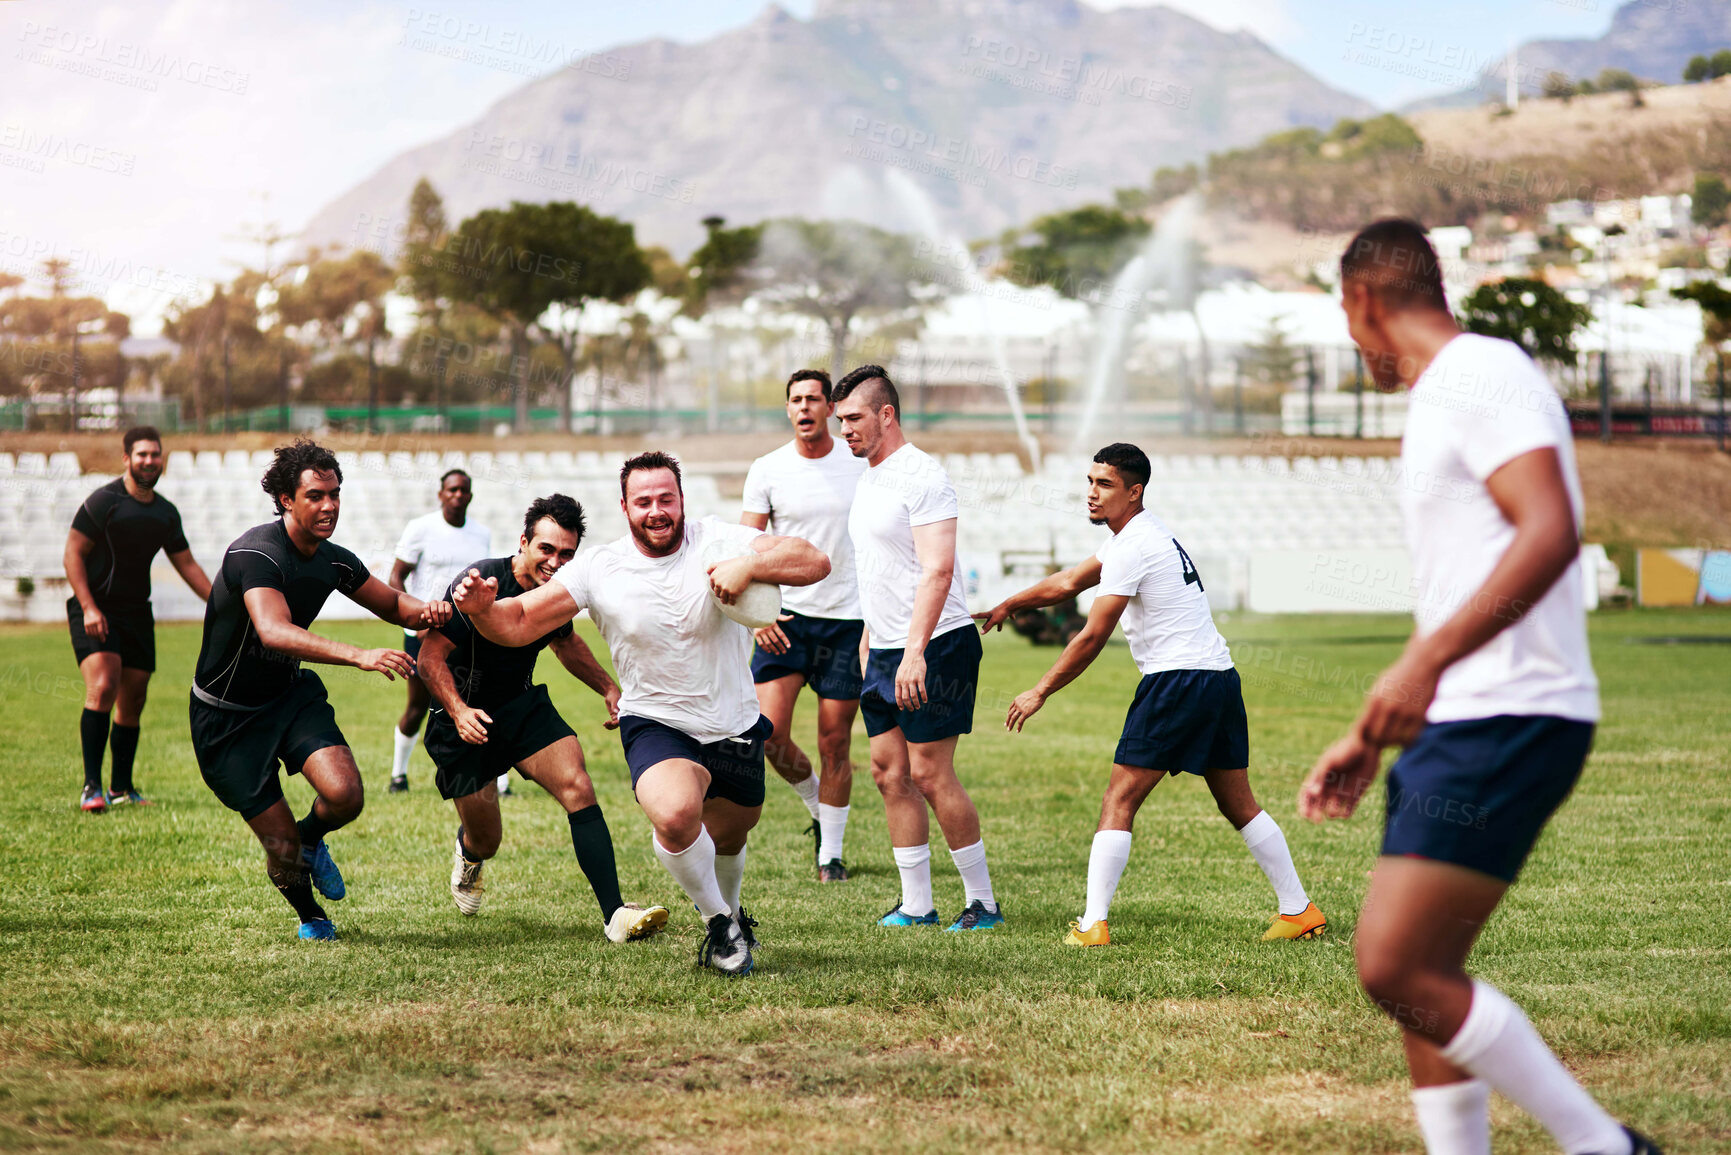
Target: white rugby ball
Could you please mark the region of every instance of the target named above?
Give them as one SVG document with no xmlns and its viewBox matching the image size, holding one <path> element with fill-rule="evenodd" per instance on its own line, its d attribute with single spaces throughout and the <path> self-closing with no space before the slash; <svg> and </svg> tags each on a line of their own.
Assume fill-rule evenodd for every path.
<svg viewBox="0 0 1731 1155">
<path fill-rule="evenodd" d="M 730 619 L 752 629 L 760 629 L 775 623 L 781 610 L 781 591 L 778 584 L 753 580 L 732 605 L 722 602 L 711 589 L 710 595 L 719 610 Z M 708 567 L 751 553 L 750 547 L 724 538 L 717 538 L 705 545 L 700 555 L 700 562 L 707 576 Z"/>
</svg>

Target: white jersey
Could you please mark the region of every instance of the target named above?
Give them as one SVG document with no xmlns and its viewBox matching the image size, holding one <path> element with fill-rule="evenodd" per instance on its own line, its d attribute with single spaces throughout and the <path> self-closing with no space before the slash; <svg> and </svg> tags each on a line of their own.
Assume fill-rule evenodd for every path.
<svg viewBox="0 0 1731 1155">
<path fill-rule="evenodd" d="M 1226 670 L 1234 666 L 1227 644 L 1215 626 L 1200 575 L 1168 528 L 1146 508 L 1132 518 L 1096 552 L 1103 568 L 1096 595 L 1129 597 L 1121 622 L 1135 663 L 1144 675 L 1169 670 Z"/>
<path fill-rule="evenodd" d="M 438 510 L 409 520 L 395 549 L 395 558 L 414 566 L 405 581 L 406 590 L 412 596 L 424 602 L 440 599 L 465 565 L 491 557 L 491 535 L 488 528 L 468 519 L 462 527 L 450 525 Z"/>
<path fill-rule="evenodd" d="M 757 723 L 760 713 L 750 666 L 752 632 L 723 615 L 711 595 L 708 576 L 699 558 L 706 543 L 719 537 L 747 544 L 760 533 L 754 529 L 710 517 L 686 521 L 682 546 L 669 556 L 657 558 L 643 554 L 630 535 L 582 552 L 553 576 L 592 617 L 608 646 L 622 692 L 619 713 L 661 722 L 705 744 L 739 736 Z"/>
<path fill-rule="evenodd" d="M 913 528 L 958 518 L 958 499 L 950 479 L 938 461 L 911 444 L 904 444 L 875 467 L 869 467 L 858 483 L 848 525 L 854 555 L 861 610 L 873 649 L 905 648 L 921 571 L 912 535 Z M 972 624 L 966 604 L 959 563 L 957 564 L 932 637 Z"/>
<path fill-rule="evenodd" d="M 782 609 L 812 617 L 832 619 L 858 619 L 861 615 L 853 553 L 848 531 L 849 514 L 859 480 L 866 470 L 865 461 L 855 458 L 842 440 L 836 438 L 829 454 L 817 459 L 803 457 L 793 441 L 754 461 L 747 474 L 743 497 L 743 512 L 770 516 L 769 533 L 802 538 L 823 551 L 830 559 L 831 575 L 819 582 L 806 587 L 782 587 Z"/>
<path fill-rule="evenodd" d="M 1419 634 L 1432 632 L 1469 602 L 1512 543 L 1515 533 L 1484 484 L 1499 467 L 1528 452 L 1549 447 L 1557 452 L 1577 528 L 1583 523 L 1583 503 L 1570 426 L 1562 401 L 1545 375 L 1517 345 L 1498 339 L 1463 333 L 1443 347 L 1412 388 L 1401 452 L 1403 510 L 1418 602 L 1415 613 Z M 1597 684 L 1587 645 L 1581 572 L 1578 557 L 1529 613 L 1444 672 L 1426 717 L 1439 722 L 1507 715 L 1545 715 L 1595 722 L 1599 715 Z"/>
</svg>

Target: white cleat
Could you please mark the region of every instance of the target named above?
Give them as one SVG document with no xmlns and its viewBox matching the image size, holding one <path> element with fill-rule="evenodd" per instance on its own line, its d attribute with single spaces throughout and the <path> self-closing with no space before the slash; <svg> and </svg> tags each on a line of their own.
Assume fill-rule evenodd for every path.
<svg viewBox="0 0 1731 1155">
<path fill-rule="evenodd" d="M 660 906 L 643 907 L 633 903 L 627 903 L 618 908 L 605 925 L 606 936 L 611 942 L 620 943 L 648 938 L 662 929 L 669 917 L 668 909 Z"/>
<path fill-rule="evenodd" d="M 452 897 L 460 913 L 466 916 L 473 916 L 479 911 L 484 892 L 484 886 L 481 880 L 483 861 L 469 862 L 462 853 L 461 833 L 459 833 L 453 850 L 453 864 L 450 885 Z"/>
</svg>

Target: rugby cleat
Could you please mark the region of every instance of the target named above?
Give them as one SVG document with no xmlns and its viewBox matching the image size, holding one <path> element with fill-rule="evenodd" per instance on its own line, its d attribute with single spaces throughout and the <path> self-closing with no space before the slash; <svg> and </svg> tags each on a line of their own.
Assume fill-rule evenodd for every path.
<svg viewBox="0 0 1731 1155">
<path fill-rule="evenodd" d="M 740 927 L 731 915 L 723 913 L 715 916 L 708 921 L 706 935 L 699 952 L 698 964 L 734 977 L 747 975 L 752 971 L 754 964 L 750 948 L 747 944 Z"/>
<path fill-rule="evenodd" d="M 156 805 L 135 789 L 129 789 L 124 791 L 110 791 L 107 796 L 108 806 L 130 805 L 135 806 L 151 806 Z"/>
<path fill-rule="evenodd" d="M 1624 1124 L 1623 1129 L 1631 1144 L 1631 1155 L 1664 1155 L 1660 1147 L 1649 1138 L 1629 1127 Z"/>
<path fill-rule="evenodd" d="M 1100 919 L 1085 931 L 1080 928 L 1080 920 L 1072 920 L 1069 924 L 1069 929 L 1063 940 L 1064 945 L 1076 947 L 1093 947 L 1106 946 L 1110 944 L 1108 925 L 1106 919 Z"/>
<path fill-rule="evenodd" d="M 338 935 L 333 923 L 327 917 L 303 922 L 299 924 L 297 935 L 299 939 L 313 941 L 328 941 L 337 939 Z"/>
<path fill-rule="evenodd" d="M 754 933 L 758 925 L 757 920 L 752 919 L 742 901 L 736 914 L 736 921 L 746 944 L 751 950 L 759 949 L 759 943 Z"/>
<path fill-rule="evenodd" d="M 406 776 L 393 776 L 390 780 L 388 788 L 388 793 L 403 793 L 409 791 L 409 782 Z"/>
<path fill-rule="evenodd" d="M 970 902 L 953 923 L 945 929 L 951 932 L 984 930 L 1003 926 L 1005 921 L 1000 909 L 988 910 L 981 899 Z"/>
<path fill-rule="evenodd" d="M 322 896 L 333 901 L 341 900 L 346 894 L 345 883 L 322 838 L 316 845 L 310 848 L 302 846 L 302 861 L 310 872 L 312 883 Z"/>
<path fill-rule="evenodd" d="M 939 921 L 935 909 L 923 915 L 911 915 L 904 911 L 899 903 L 877 921 L 877 926 L 888 927 L 907 927 L 927 925 L 937 925 Z"/>
<path fill-rule="evenodd" d="M 483 898 L 484 888 L 481 878 L 484 861 L 470 861 L 463 853 L 461 828 L 459 828 L 454 847 L 450 888 L 453 899 L 460 913 L 466 916 L 473 916 L 478 912 Z"/>
<path fill-rule="evenodd" d="M 820 864 L 818 868 L 818 880 L 823 883 L 847 881 L 849 877 L 847 870 L 841 859 L 837 858 Z"/>
<path fill-rule="evenodd" d="M 1280 914 L 1273 921 L 1262 937 L 1263 941 L 1309 939 L 1320 938 L 1325 934 L 1327 926 L 1326 919 L 1312 901 L 1303 912 L 1297 915 Z"/>
<path fill-rule="evenodd" d="M 660 906 L 643 907 L 632 902 L 618 907 L 605 925 L 606 936 L 611 942 L 620 943 L 648 938 L 662 929 L 669 917 L 668 909 Z"/>
<path fill-rule="evenodd" d="M 94 788 L 87 786 L 83 790 L 81 796 L 80 807 L 83 812 L 94 813 L 100 813 L 105 812 L 108 806 L 108 798 L 100 788 Z"/>
</svg>

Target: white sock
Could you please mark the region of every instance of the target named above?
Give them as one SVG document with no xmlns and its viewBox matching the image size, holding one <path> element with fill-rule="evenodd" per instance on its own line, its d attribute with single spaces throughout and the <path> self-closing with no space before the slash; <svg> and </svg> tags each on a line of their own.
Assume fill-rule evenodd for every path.
<svg viewBox="0 0 1731 1155">
<path fill-rule="evenodd" d="M 1624 1130 L 1577 1082 L 1546 1045 L 1519 1008 L 1494 987 L 1475 979 L 1469 1013 L 1452 1040 L 1440 1052 L 1443 1059 L 1473 1074 L 1535 1117 L 1552 1135 L 1566 1155 L 1628 1155 L 1632 1146 Z"/>
<path fill-rule="evenodd" d="M 501 793 L 510 790 L 510 778 L 508 771 L 498 776 L 496 783 L 496 789 Z"/>
<path fill-rule="evenodd" d="M 976 900 L 982 901 L 988 910 L 997 911 L 997 906 L 993 894 L 983 839 L 969 846 L 950 851 L 952 859 L 963 881 L 965 903 L 970 904 Z"/>
<path fill-rule="evenodd" d="M 819 790 L 820 784 L 820 777 L 815 771 L 802 781 L 790 784 L 806 806 L 812 818 L 816 821 L 820 816 Z"/>
<path fill-rule="evenodd" d="M 417 740 L 418 735 L 406 735 L 393 726 L 393 751 L 392 778 L 404 778 Z"/>
<path fill-rule="evenodd" d="M 1110 830 L 1099 830 L 1094 837 L 1089 858 L 1086 906 L 1078 927 L 1084 931 L 1108 917 L 1108 909 L 1128 860 L 1132 846 L 1132 835 L 1130 831 Z"/>
<path fill-rule="evenodd" d="M 1274 889 L 1277 897 L 1279 913 L 1286 915 L 1301 915 L 1307 908 L 1310 901 L 1294 867 L 1286 841 L 1277 823 L 1266 811 L 1262 811 L 1239 831 L 1245 842 Z"/>
<path fill-rule="evenodd" d="M 652 833 L 652 841 L 657 857 L 697 907 L 705 922 L 719 914 L 731 914 L 732 910 L 722 895 L 717 879 L 715 845 L 706 827 L 691 846 L 678 853 L 669 852 Z"/>
<path fill-rule="evenodd" d="M 915 917 L 935 912 L 930 871 L 930 849 L 928 844 L 908 847 L 893 847 L 893 854 L 901 877 L 902 891 L 901 910 Z"/>
<path fill-rule="evenodd" d="M 821 837 L 817 856 L 820 863 L 842 859 L 845 831 L 851 806 L 835 806 L 819 803 L 817 815 Z"/>
<path fill-rule="evenodd" d="M 718 887 L 724 900 L 732 911 L 737 912 L 740 908 L 740 899 L 747 847 L 742 847 L 738 853 L 733 855 L 716 854 L 714 858 L 714 871 Z"/>
<path fill-rule="evenodd" d="M 1491 1155 L 1489 1113 L 1489 1086 L 1480 1080 L 1473 1079 L 1445 1085 L 1414 1088 L 1411 1095 L 1415 1113 L 1428 1155 Z"/>
</svg>

